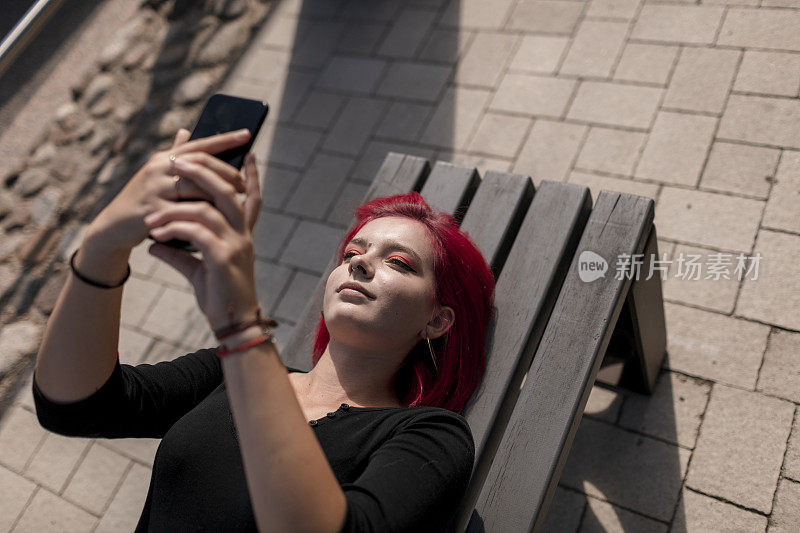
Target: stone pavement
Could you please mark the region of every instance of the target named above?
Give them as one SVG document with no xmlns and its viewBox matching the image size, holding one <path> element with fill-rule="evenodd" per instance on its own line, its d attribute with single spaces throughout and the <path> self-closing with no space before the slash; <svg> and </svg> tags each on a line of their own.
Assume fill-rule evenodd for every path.
<svg viewBox="0 0 800 533">
<path fill-rule="evenodd" d="M 279 339 L 287 339 L 348 221 L 385 154 L 392 150 L 491 169 L 590 186 L 594 198 L 602 188 L 653 197 L 660 250 L 674 261 L 664 284 L 669 353 L 653 397 L 594 387 L 548 518 L 548 531 L 797 531 L 800 527 L 800 247 L 800 3 L 796 0 L 713 0 L 703 4 L 633 0 L 499 0 L 315 1 L 283 0 L 275 9 L 226 83 L 226 92 L 268 100 L 272 112 L 255 148 L 263 170 L 264 204 L 256 233 L 258 290 L 262 306 L 280 320 Z M 27 383 L 0 424 L 0 530 L 130 531 L 139 517 L 158 441 L 143 439 L 70 439 L 48 433 L 37 424 Z M 187 281 L 147 255 L 145 243 L 132 254 L 132 275 L 124 291 L 120 351 L 123 363 L 156 362 L 214 344 Z M 683 279 L 675 273 L 679 260 L 696 255 L 704 266 L 727 253 L 762 256 L 757 279 Z"/>
</svg>

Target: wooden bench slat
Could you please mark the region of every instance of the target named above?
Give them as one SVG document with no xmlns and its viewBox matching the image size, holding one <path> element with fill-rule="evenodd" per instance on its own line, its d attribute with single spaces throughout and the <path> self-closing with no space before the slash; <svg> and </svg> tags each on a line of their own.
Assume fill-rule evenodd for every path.
<svg viewBox="0 0 800 533">
<path fill-rule="evenodd" d="M 404 193 L 414 190 L 420 190 L 430 170 L 430 165 L 426 159 L 418 157 L 394 153 L 389 153 L 380 168 L 366 194 L 362 203 L 381 197 Z M 311 297 L 281 354 L 282 361 L 287 366 L 308 372 L 313 367 L 311 358 L 313 337 L 323 301 L 326 282 L 328 277 L 338 262 L 334 256 L 329 262 Z M 354 216 L 348 227 L 356 221 Z"/>
<path fill-rule="evenodd" d="M 420 192 L 432 209 L 453 215 L 458 221 L 462 219 L 481 181 L 476 169 L 458 166 L 445 162 L 437 162 Z"/>
<path fill-rule="evenodd" d="M 653 201 L 645 197 L 601 191 L 568 272 L 505 432 L 477 502 L 476 509 L 483 519 L 487 531 L 527 531 L 538 528 L 544 519 L 570 448 L 598 369 L 630 284 L 630 279 L 615 280 L 617 257 L 621 254 L 641 253 L 653 220 Z M 581 281 L 577 272 L 580 253 L 587 250 L 597 253 L 608 262 L 609 268 L 604 277 L 591 282 Z M 527 505 L 520 505 L 519 495 L 524 495 Z"/>
<path fill-rule="evenodd" d="M 487 343 L 487 362 L 486 373 L 481 386 L 464 412 L 472 430 L 476 446 L 476 465 L 456 523 L 461 531 L 468 521 L 519 392 L 519 387 L 541 338 L 582 232 L 591 210 L 591 197 L 586 187 L 544 180 L 535 194 L 496 285 L 495 300 L 498 311 L 490 327 Z"/>
</svg>

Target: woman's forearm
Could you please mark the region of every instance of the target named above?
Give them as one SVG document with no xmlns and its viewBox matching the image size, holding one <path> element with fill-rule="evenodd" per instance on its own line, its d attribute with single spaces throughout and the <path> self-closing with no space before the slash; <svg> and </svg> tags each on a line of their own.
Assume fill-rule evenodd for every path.
<svg viewBox="0 0 800 533">
<path fill-rule="evenodd" d="M 286 370 L 273 343 L 265 343 L 225 357 L 222 362 L 227 391 L 238 434 L 248 486 L 256 520 L 260 531 L 300 531 L 337 533 L 343 525 L 346 511 L 346 498 L 325 455 L 296 398 Z"/>
<path fill-rule="evenodd" d="M 92 286 L 76 278 L 70 271 L 47 324 L 36 360 L 35 380 L 42 393 L 49 399 L 60 402 L 73 402 L 87 397 L 97 390 L 111 375 L 117 359 L 121 303 L 123 288 L 104 289 Z M 81 274 L 91 280 L 108 285 L 116 284 L 124 278 L 131 251 L 114 249 L 97 230 L 97 226 L 90 225 L 75 259 L 76 267 Z"/>
</svg>

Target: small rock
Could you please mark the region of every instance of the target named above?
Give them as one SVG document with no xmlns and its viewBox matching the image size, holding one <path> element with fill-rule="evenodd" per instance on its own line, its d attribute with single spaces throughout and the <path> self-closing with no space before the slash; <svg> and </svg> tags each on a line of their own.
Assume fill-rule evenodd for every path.
<svg viewBox="0 0 800 533">
<path fill-rule="evenodd" d="M 89 109 L 90 114 L 94 118 L 102 118 L 107 116 L 115 109 L 114 100 L 111 94 L 105 94 L 93 103 Z"/>
<path fill-rule="evenodd" d="M 17 364 L 24 357 L 32 354 L 38 350 L 42 334 L 42 326 L 26 321 L 22 321 L 11 324 L 5 325 L 0 330 L 0 374 L 5 374 Z"/>
<path fill-rule="evenodd" d="M 10 213 L 12 209 L 16 202 L 14 200 L 10 192 L 4 189 L 0 189 L 0 219 L 4 218 L 4 217 Z"/>
<path fill-rule="evenodd" d="M 158 136 L 162 138 L 174 136 L 179 128 L 185 125 L 186 121 L 184 111 L 175 109 L 168 112 L 163 116 L 156 129 Z"/>
<path fill-rule="evenodd" d="M 77 99 L 83 95 L 89 84 L 95 77 L 97 71 L 94 62 L 89 67 L 85 69 L 81 76 L 71 88 L 74 98 Z"/>
<path fill-rule="evenodd" d="M 126 166 L 121 158 L 117 157 L 106 162 L 98 174 L 96 181 L 99 184 L 104 184 L 112 181 L 116 181 L 123 173 L 126 169 Z"/>
<path fill-rule="evenodd" d="M 62 105 L 56 110 L 55 119 L 58 126 L 64 131 L 73 131 L 79 122 L 79 107 L 73 102 L 69 102 Z"/>
<path fill-rule="evenodd" d="M 109 144 L 113 137 L 112 133 L 106 129 L 98 129 L 90 140 L 87 145 L 92 155 L 96 155 Z"/>
<path fill-rule="evenodd" d="M 0 264 L 0 296 L 3 296 L 14 284 L 20 275 L 20 270 L 16 265 L 8 264 Z M 2 357 L 1 353 L 0 357 Z"/>
<path fill-rule="evenodd" d="M 151 46 L 148 42 L 142 42 L 133 47 L 125 56 L 122 62 L 123 69 L 132 70 L 140 66 L 149 55 Z"/>
<path fill-rule="evenodd" d="M 34 201 L 32 215 L 34 221 L 37 226 L 42 227 L 50 225 L 55 219 L 63 193 L 58 187 L 50 186 L 39 194 Z"/>
<path fill-rule="evenodd" d="M 116 63 L 117 63 L 129 47 L 129 42 L 127 36 L 121 33 L 102 51 L 98 59 L 99 66 L 104 70 L 108 70 Z"/>
<path fill-rule="evenodd" d="M 65 270 L 50 275 L 44 285 L 39 291 L 34 301 L 35 306 L 46 315 L 50 315 L 66 281 L 69 272 Z"/>
<path fill-rule="evenodd" d="M 85 105 L 90 108 L 114 86 L 115 80 L 113 76 L 109 74 L 98 74 L 91 82 L 86 89 L 84 95 Z"/>
<path fill-rule="evenodd" d="M 12 256 L 19 246 L 24 238 L 23 232 L 14 232 L 9 234 L 7 233 L 0 238 L 0 262 L 5 261 L 7 258 Z"/>
<path fill-rule="evenodd" d="M 21 174 L 15 184 L 15 191 L 23 197 L 30 197 L 37 193 L 51 180 L 51 176 L 49 172 L 43 168 L 30 168 Z"/>
<path fill-rule="evenodd" d="M 122 122 L 127 122 L 136 112 L 136 107 L 132 105 L 128 104 L 123 104 L 115 107 L 114 113 L 114 117 Z"/>
<path fill-rule="evenodd" d="M 247 6 L 246 0 L 218 0 L 215 12 L 218 16 L 225 20 L 236 18 L 243 14 Z"/>
<path fill-rule="evenodd" d="M 210 37 L 204 44 L 198 54 L 195 60 L 195 65 L 201 67 L 214 66 L 228 59 L 231 54 L 242 47 L 247 41 L 249 34 L 244 25 L 231 23 L 224 25 L 214 33 Z"/>
<path fill-rule="evenodd" d="M 41 166 L 50 163 L 56 155 L 57 151 L 54 143 L 50 142 L 38 146 L 31 158 L 30 163 L 33 166 Z"/>
<path fill-rule="evenodd" d="M 75 134 L 77 140 L 81 141 L 85 141 L 93 135 L 96 125 L 93 121 L 87 121 L 81 124 Z"/>
<path fill-rule="evenodd" d="M 206 95 L 213 85 L 215 81 L 213 77 L 208 72 L 197 72 L 192 74 L 181 82 L 175 90 L 173 97 L 175 103 L 184 105 L 194 103 L 200 100 Z"/>
</svg>

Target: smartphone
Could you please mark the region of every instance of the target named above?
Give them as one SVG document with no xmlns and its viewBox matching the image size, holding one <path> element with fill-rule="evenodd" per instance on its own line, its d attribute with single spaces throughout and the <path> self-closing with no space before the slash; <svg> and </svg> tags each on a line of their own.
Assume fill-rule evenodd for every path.
<svg viewBox="0 0 800 533">
<path fill-rule="evenodd" d="M 189 140 L 197 139 L 231 131 L 247 128 L 251 134 L 250 140 L 245 144 L 236 148 L 214 155 L 238 169 L 242 167 L 245 155 L 249 152 L 256 137 L 267 115 L 269 107 L 266 102 L 223 94 L 213 94 L 205 105 L 194 127 Z M 190 242 L 179 239 L 173 239 L 163 243 L 176 248 L 193 252 L 199 251 Z"/>
</svg>

